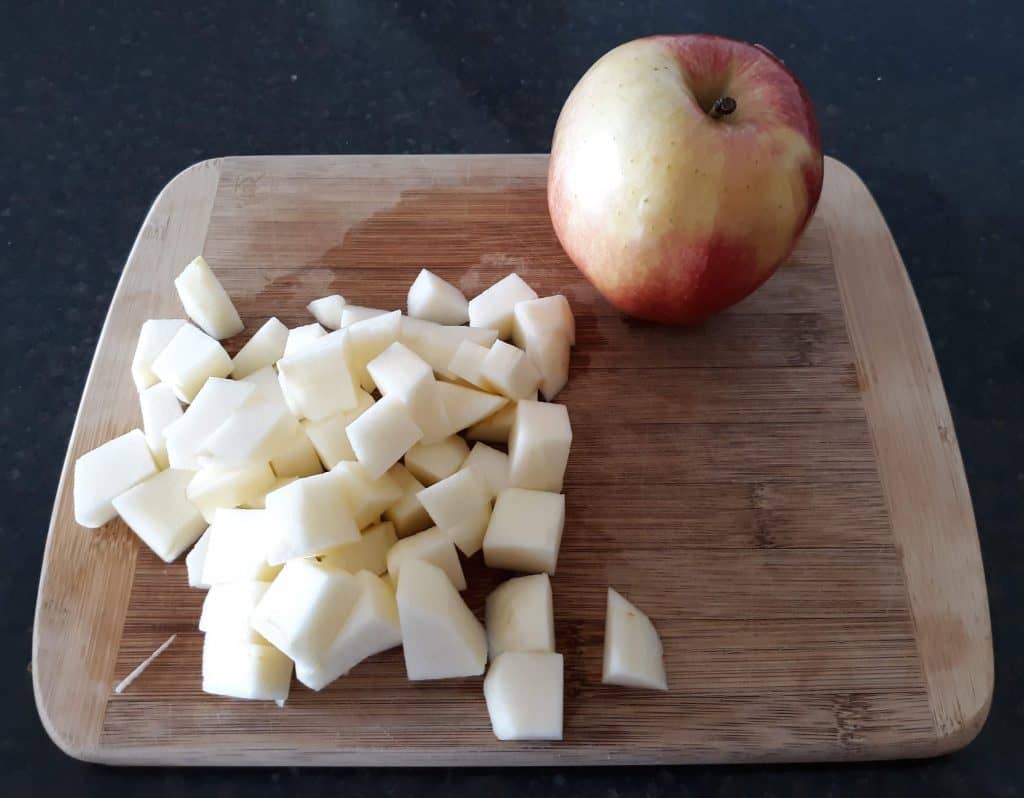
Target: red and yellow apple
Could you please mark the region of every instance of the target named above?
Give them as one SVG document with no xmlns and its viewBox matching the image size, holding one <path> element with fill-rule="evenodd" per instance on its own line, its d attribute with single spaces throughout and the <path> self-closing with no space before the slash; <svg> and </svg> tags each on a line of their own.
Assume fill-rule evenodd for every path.
<svg viewBox="0 0 1024 798">
<path fill-rule="evenodd" d="M 548 178 L 548 204 L 556 235 L 571 259 L 612 305 L 633 316 L 670 324 L 694 324 L 740 300 L 766 281 L 790 252 L 814 210 L 822 187 L 823 161 L 816 119 L 809 97 L 795 76 L 772 54 L 762 47 L 708 35 L 673 35 L 639 39 L 620 46 L 603 56 L 586 72 L 567 99 L 555 128 Z"/>
</svg>

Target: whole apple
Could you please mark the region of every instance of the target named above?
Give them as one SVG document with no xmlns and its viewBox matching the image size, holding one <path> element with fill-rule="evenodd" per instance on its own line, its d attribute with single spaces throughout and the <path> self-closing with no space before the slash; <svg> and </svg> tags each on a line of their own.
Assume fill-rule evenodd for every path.
<svg viewBox="0 0 1024 798">
<path fill-rule="evenodd" d="M 816 207 L 822 186 L 823 161 L 816 119 L 809 96 L 794 75 L 772 53 L 761 47 L 710 35 L 676 35 L 645 38 L 626 43 L 607 53 L 585 73 L 565 103 L 555 128 L 548 178 L 548 204 L 556 235 L 575 264 L 611 303 L 630 315 L 669 324 L 693 324 L 739 301 L 768 279 L 790 252 Z"/>
</svg>

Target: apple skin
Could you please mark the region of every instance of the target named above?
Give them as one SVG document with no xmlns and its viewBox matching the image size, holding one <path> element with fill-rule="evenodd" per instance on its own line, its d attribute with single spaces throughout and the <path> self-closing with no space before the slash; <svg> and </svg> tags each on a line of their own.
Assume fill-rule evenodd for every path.
<svg viewBox="0 0 1024 798">
<path fill-rule="evenodd" d="M 584 74 L 565 103 L 555 129 L 548 175 L 548 206 L 555 231 L 566 253 L 610 303 L 630 315 L 667 324 L 695 324 L 742 299 L 769 278 L 790 252 L 815 209 L 822 187 L 823 161 L 817 123 L 809 96 L 796 78 L 773 54 L 761 47 L 710 35 L 671 35 L 634 40 L 609 51 Z M 735 99 L 735 111 L 716 117 L 708 112 L 720 96 Z"/>
</svg>

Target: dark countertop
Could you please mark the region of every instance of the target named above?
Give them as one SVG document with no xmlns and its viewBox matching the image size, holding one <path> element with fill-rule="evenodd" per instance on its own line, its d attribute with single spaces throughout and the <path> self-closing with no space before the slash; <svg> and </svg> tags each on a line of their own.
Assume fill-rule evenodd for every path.
<svg viewBox="0 0 1024 798">
<path fill-rule="evenodd" d="M 115 790 L 160 795 L 296 794 L 401 795 L 430 791 L 456 795 L 546 793 L 565 795 L 1019 795 L 1024 788 L 1020 743 L 1024 736 L 1024 377 L 1024 226 L 1020 222 L 1024 113 L 1024 15 L 1018 2 L 848 3 L 742 2 L 561 2 L 424 3 L 354 0 L 348 3 L 200 3 L 54 3 L 9 4 L 0 33 L 0 262 L 5 310 L 0 430 L 5 492 L 0 508 L 0 541 L 8 553 L 0 572 L 0 666 L 7 699 L 0 715 L 0 758 L 6 795 L 24 795 L 65 788 L 85 797 Z M 119 273 L 151 200 L 170 177 L 194 161 L 217 155 L 268 153 L 530 152 L 546 150 L 561 101 L 588 65 L 611 46 L 644 33 L 706 31 L 762 42 L 784 58 L 804 80 L 817 104 L 827 152 L 851 164 L 871 187 L 894 232 L 921 303 L 948 393 L 972 492 L 988 578 L 996 655 L 996 694 L 988 724 L 974 744 L 956 754 L 930 762 L 828 766 L 472 771 L 117 770 L 74 762 L 50 744 L 35 713 L 28 662 L 37 578 L 55 486 L 89 361 Z"/>
</svg>

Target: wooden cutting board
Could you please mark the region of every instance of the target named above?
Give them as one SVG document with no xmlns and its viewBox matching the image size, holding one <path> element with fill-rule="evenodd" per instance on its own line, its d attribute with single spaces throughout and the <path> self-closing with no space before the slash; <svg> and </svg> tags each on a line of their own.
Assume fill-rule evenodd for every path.
<svg viewBox="0 0 1024 798">
<path fill-rule="evenodd" d="M 344 765 L 615 764 L 918 757 L 948 752 L 969 743 L 985 720 L 994 683 L 990 625 L 975 523 L 955 434 L 927 333 L 897 249 L 868 190 L 846 166 L 829 159 L 820 208 L 790 261 L 757 294 L 696 330 L 667 329 L 624 318 L 602 300 L 566 259 L 553 234 L 545 204 L 546 155 L 528 156 L 288 157 L 230 158 L 200 163 L 179 175 L 160 194 L 142 227 L 113 300 L 85 389 L 57 495 L 43 564 L 34 634 L 33 671 L 37 706 L 46 729 L 63 751 L 82 759 L 117 764 Z M 567 293 L 579 321 L 569 386 L 559 397 L 569 408 L 575 435 L 566 484 L 568 514 L 555 588 L 557 649 L 565 654 L 565 740 L 558 743 L 501 743 L 492 736 L 479 679 L 409 683 L 398 650 L 378 656 L 318 695 L 295 684 L 286 708 L 201 694 L 198 615 L 204 593 L 187 588 L 184 562 L 166 566 L 145 549 L 119 520 L 96 532 L 73 523 L 71 467 L 78 455 L 141 423 L 128 368 L 140 323 L 147 318 L 181 316 L 171 278 L 200 251 L 215 267 L 248 324 L 231 351 L 272 313 L 291 326 L 311 321 L 303 306 L 313 298 L 338 291 L 357 304 L 404 308 L 406 288 L 424 265 L 473 295 L 513 269 L 542 294 Z M 600 685 L 605 591 L 612 584 L 652 616 L 664 642 L 670 693 L 631 691 Z M 121 696 L 111 688 L 173 632 L 177 641 Z M 477 612 L 499 577 L 470 561 L 468 603 Z"/>
</svg>

